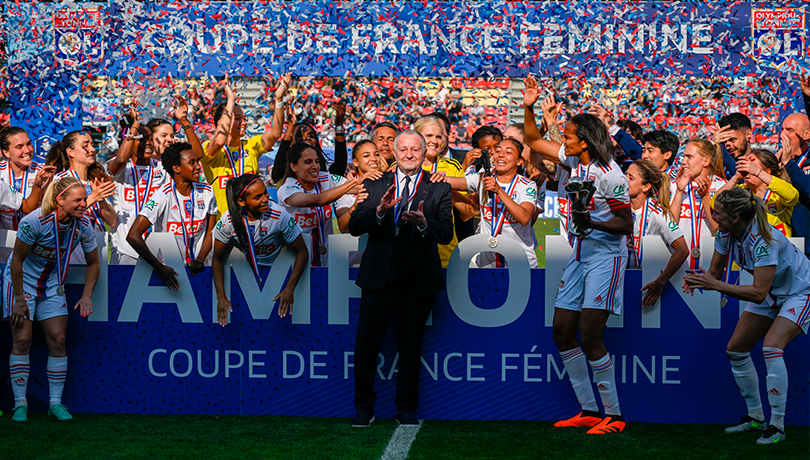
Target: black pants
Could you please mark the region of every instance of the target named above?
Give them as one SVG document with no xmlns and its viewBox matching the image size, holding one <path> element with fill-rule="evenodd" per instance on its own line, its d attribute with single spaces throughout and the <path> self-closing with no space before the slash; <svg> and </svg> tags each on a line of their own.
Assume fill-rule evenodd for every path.
<svg viewBox="0 0 810 460">
<path fill-rule="evenodd" d="M 435 299 L 435 293 L 423 293 L 396 282 L 379 290 L 362 290 L 354 359 L 355 364 L 355 405 L 358 410 L 373 410 L 377 397 L 373 389 L 374 380 L 377 373 L 377 360 L 392 314 L 395 320 L 399 356 L 396 395 L 395 401 L 398 412 L 407 409 L 416 412 L 418 405 L 418 395 L 421 353 L 424 329 Z"/>
</svg>

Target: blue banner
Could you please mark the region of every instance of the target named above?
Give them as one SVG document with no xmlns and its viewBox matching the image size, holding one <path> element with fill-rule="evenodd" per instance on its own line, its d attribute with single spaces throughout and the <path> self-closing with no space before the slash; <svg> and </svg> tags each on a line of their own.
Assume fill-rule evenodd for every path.
<svg viewBox="0 0 810 460">
<path fill-rule="evenodd" d="M 95 313 L 87 320 L 72 312 L 67 336 L 69 369 L 64 402 L 75 412 L 281 415 L 350 417 L 353 413 L 353 353 L 360 292 L 353 283 L 357 268 L 348 268 L 349 252 L 358 249 L 358 241 L 346 235 L 333 235 L 330 244 L 330 268 L 312 268 L 298 286 L 292 318 L 279 319 L 270 300 L 280 288 L 294 257 L 286 252 L 277 262 L 260 291 L 248 265 L 240 254 L 232 255 L 233 268 L 226 284 L 234 309 L 229 326 L 217 326 L 210 269 L 189 278 L 172 236 L 162 242 L 149 239 L 154 251 L 158 244 L 180 275 L 181 292 L 170 292 L 142 261 L 137 267 L 102 266 L 103 279 L 94 295 Z M 547 270 L 527 269 L 505 239 L 499 245 L 512 269 L 467 270 L 470 255 L 485 250 L 485 239 L 462 242 L 447 272 L 448 290 L 440 293 L 427 326 L 422 356 L 420 416 L 437 419 L 508 419 L 551 420 L 571 416 L 579 408 L 551 334 L 554 292 L 563 266 L 552 256 Z M 733 298 L 724 309 L 710 293 L 687 297 L 668 284 L 660 303 L 642 312 L 640 288 L 651 273 L 656 277 L 669 255 L 659 238 L 645 240 L 645 269 L 627 271 L 623 316 L 610 318 L 604 340 L 616 363 L 617 387 L 624 415 L 631 421 L 674 423 L 718 423 L 736 421 L 746 409 L 731 373 L 725 349 L 741 311 Z M 790 380 L 786 423 L 808 425 L 808 337 L 800 336 L 787 347 L 785 357 Z M 377 416 L 393 417 L 397 361 L 394 332 L 391 328 L 379 362 Z M 45 410 L 48 399 L 44 339 L 35 336 L 29 390 L 33 410 Z M 7 405 L 12 401 L 6 361 L 0 364 L 1 402 Z M 762 383 L 766 375 L 760 345 L 751 352 Z M 71 303 L 79 298 L 81 285 L 67 287 Z M 2 346 L 11 348 L 8 326 L 0 334 Z M 79 266 L 70 276 L 73 284 L 84 279 Z M 566 246 L 560 237 L 547 247 Z"/>
</svg>

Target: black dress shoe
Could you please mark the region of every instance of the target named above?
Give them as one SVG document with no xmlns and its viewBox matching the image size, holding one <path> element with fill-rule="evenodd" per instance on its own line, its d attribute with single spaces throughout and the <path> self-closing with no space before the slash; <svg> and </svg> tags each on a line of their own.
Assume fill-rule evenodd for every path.
<svg viewBox="0 0 810 460">
<path fill-rule="evenodd" d="M 402 425 L 419 425 L 420 421 L 411 410 L 406 409 L 399 412 L 396 418 L 398 422 Z"/>
<path fill-rule="evenodd" d="M 352 427 L 368 427 L 374 422 L 375 418 L 373 411 L 367 410 L 358 410 L 356 415 L 352 422 Z"/>
</svg>

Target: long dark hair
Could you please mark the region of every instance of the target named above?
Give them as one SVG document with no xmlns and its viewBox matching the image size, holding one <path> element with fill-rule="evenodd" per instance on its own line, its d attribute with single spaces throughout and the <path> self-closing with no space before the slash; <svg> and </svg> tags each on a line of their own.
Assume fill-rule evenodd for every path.
<svg viewBox="0 0 810 460">
<path fill-rule="evenodd" d="M 575 132 L 578 138 L 587 143 L 587 150 L 592 160 L 595 160 L 607 167 L 613 159 L 613 153 L 614 149 L 607 130 L 603 122 L 593 115 L 584 113 L 575 115 L 569 122 L 574 124 L 576 128 Z"/>
<path fill-rule="evenodd" d="M 80 136 L 89 134 L 87 132 L 79 130 L 75 130 L 66 134 L 61 141 L 55 142 L 49 151 L 46 158 L 46 164 L 55 166 L 58 172 L 66 171 L 70 169 L 70 159 L 65 151 L 69 148 L 73 149 Z M 98 161 L 88 167 L 87 176 L 88 180 L 96 179 L 109 181 L 112 179 L 105 173 L 104 168 Z"/>
<path fill-rule="evenodd" d="M 289 149 L 287 153 L 287 163 L 285 173 L 285 177 L 289 177 L 296 178 L 296 174 L 291 167 L 292 164 L 296 164 L 301 158 L 304 151 L 308 149 L 313 149 L 318 155 L 320 163 L 320 158 L 319 149 L 315 146 L 304 143 L 294 143 Z M 321 164 L 321 171 L 325 170 L 323 162 Z"/>
<path fill-rule="evenodd" d="M 244 196 L 249 186 L 256 181 L 262 181 L 258 175 L 248 173 L 229 180 L 226 186 L 226 198 L 232 224 L 237 237 L 237 242 L 243 246 L 247 244 L 249 240 L 246 227 L 241 217 L 245 211 L 244 207 L 238 204 L 238 199 Z"/>
</svg>

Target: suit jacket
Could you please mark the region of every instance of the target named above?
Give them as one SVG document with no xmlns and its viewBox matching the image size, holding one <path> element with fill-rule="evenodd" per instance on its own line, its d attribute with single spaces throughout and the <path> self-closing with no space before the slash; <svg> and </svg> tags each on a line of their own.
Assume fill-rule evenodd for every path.
<svg viewBox="0 0 810 460">
<path fill-rule="evenodd" d="M 364 185 L 369 195 L 357 208 L 350 218 L 348 229 L 353 236 L 368 234 L 368 242 L 362 257 L 356 284 L 361 288 L 371 290 L 380 289 L 398 279 L 410 283 L 416 288 L 436 293 L 444 288 L 444 276 L 436 244 L 449 244 L 453 236 L 452 205 L 450 185 L 445 183 L 431 183 L 428 175 L 424 176 L 415 193 L 411 209 L 416 210 L 420 201 L 424 201 L 423 211 L 428 225 L 423 235 L 414 225 L 400 221 L 400 235 L 395 235 L 394 215 L 395 208 L 389 209 L 378 223 L 376 209 L 386 191 L 394 184 L 395 176 L 394 172 L 386 172 L 382 178 L 374 181 L 366 180 Z"/>
</svg>

